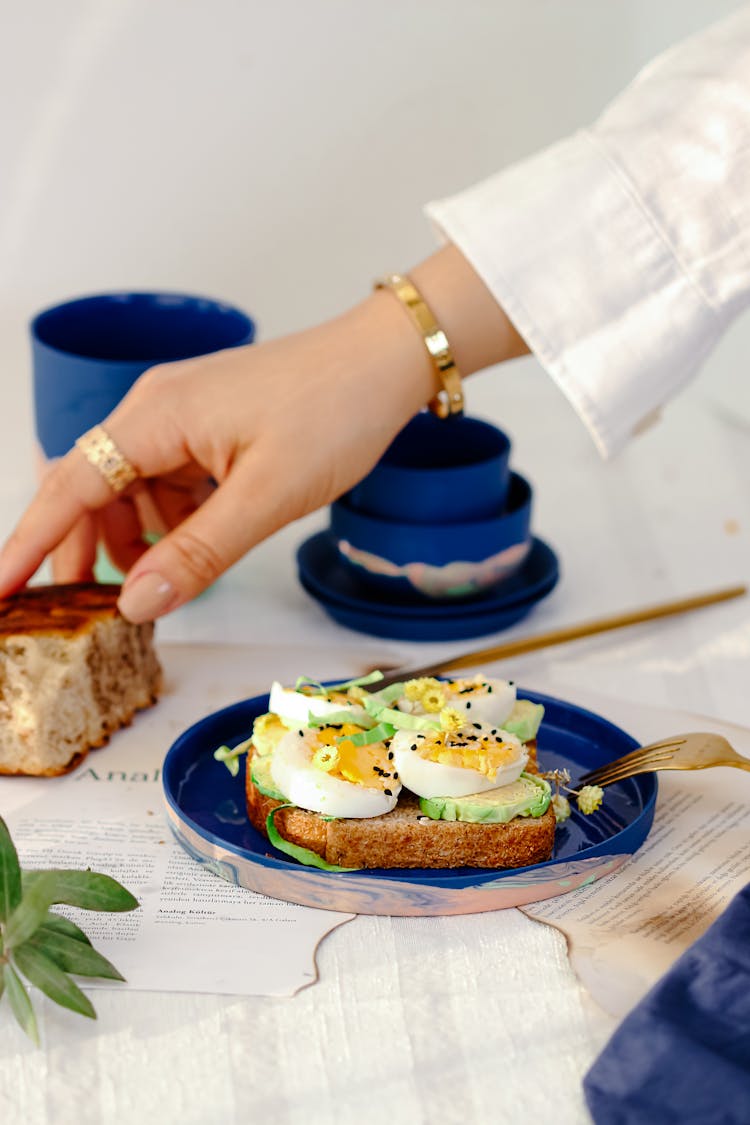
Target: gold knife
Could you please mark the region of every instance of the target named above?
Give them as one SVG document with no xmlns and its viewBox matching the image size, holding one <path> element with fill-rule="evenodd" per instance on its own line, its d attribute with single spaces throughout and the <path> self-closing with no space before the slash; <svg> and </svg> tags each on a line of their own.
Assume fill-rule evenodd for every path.
<svg viewBox="0 0 750 1125">
<path fill-rule="evenodd" d="M 747 585 L 739 585 L 593 620 L 493 646 L 447 657 L 440 661 L 417 667 L 394 669 L 372 689 L 378 690 L 402 680 L 425 676 L 433 676 L 446 669 L 450 670 L 473 667 L 482 662 L 490 662 L 560 644 L 599 633 L 690 611 L 742 596 L 747 593 Z"/>
</svg>

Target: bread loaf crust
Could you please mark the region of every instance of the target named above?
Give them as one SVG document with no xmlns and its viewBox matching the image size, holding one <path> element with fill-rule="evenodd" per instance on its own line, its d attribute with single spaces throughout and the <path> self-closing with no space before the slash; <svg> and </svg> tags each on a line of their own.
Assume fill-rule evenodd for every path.
<svg viewBox="0 0 750 1125">
<path fill-rule="evenodd" d="M 55 777 L 76 767 L 90 750 L 104 745 L 115 730 L 130 723 L 137 711 L 155 704 L 161 688 L 162 672 L 153 645 L 153 624 L 135 625 L 123 619 L 116 607 L 120 586 L 89 583 L 33 587 L 0 601 L 0 773 Z"/>
<path fill-rule="evenodd" d="M 295 807 L 282 808 L 275 818 L 275 824 L 284 840 L 310 849 L 330 863 L 346 867 L 367 868 L 455 868 L 459 867 L 514 868 L 529 866 L 550 859 L 554 842 L 555 818 L 551 807 L 540 817 L 517 817 L 505 824 L 485 824 L 430 820 L 421 813 L 418 798 L 403 790 L 395 810 L 379 817 L 327 819 L 320 814 Z M 248 814 L 252 825 L 265 836 L 267 814 L 284 803 L 260 792 L 252 780 L 249 759 L 246 774 L 246 794 Z"/>
</svg>

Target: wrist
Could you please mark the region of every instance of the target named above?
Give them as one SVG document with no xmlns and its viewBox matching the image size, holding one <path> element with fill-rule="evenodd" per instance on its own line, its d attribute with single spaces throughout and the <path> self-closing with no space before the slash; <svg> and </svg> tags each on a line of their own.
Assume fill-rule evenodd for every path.
<svg viewBox="0 0 750 1125">
<path fill-rule="evenodd" d="M 528 347 L 490 291 L 456 246 L 448 245 L 409 271 L 409 276 L 428 304 L 449 342 L 459 370 L 464 377 L 487 367 L 527 353 Z"/>
<path fill-rule="evenodd" d="M 393 294 L 377 289 L 334 322 L 341 347 L 340 360 L 349 367 L 342 377 L 353 376 L 359 385 L 358 390 L 366 395 L 371 392 L 382 400 L 384 396 L 411 416 L 429 403 L 439 388 L 439 382 L 422 338 Z"/>
</svg>

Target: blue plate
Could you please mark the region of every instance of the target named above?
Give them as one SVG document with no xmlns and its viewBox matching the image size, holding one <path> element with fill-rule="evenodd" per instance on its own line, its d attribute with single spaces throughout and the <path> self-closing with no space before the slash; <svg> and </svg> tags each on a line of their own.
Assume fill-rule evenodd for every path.
<svg viewBox="0 0 750 1125">
<path fill-rule="evenodd" d="M 391 616 L 410 616 L 423 620 L 429 617 L 440 619 L 478 615 L 532 600 L 549 593 L 559 579 L 559 566 L 557 557 L 550 547 L 540 539 L 534 537 L 529 553 L 518 571 L 498 586 L 470 598 L 437 602 L 417 593 L 399 592 L 379 593 L 364 582 L 342 561 L 330 532 L 322 531 L 303 542 L 297 552 L 299 578 L 310 592 L 326 600 L 348 605 L 353 609 L 369 612 L 386 610 Z"/>
<path fill-rule="evenodd" d="M 277 899 L 310 906 L 354 913 L 421 916 L 471 913 L 527 904 L 565 893 L 614 872 L 644 841 L 653 822 L 657 788 L 655 775 L 642 775 L 607 787 L 603 807 L 588 818 L 577 812 L 557 830 L 555 852 L 551 860 L 523 869 L 377 870 L 336 873 L 304 867 L 278 853 L 250 824 L 245 811 L 244 770 L 235 778 L 211 756 L 219 744 L 235 745 L 249 735 L 254 718 L 268 709 L 268 696 L 258 696 L 217 711 L 186 730 L 171 747 L 164 762 L 163 781 L 167 812 L 177 841 L 199 862 L 229 881 Z M 637 747 L 631 736 L 598 715 L 562 701 L 519 689 L 519 696 L 545 704 L 545 714 L 538 738 L 538 755 L 543 768 L 568 768 L 574 778 Z"/>
<path fill-rule="evenodd" d="M 358 631 L 381 637 L 411 641 L 445 641 L 467 639 L 507 629 L 527 615 L 538 601 L 552 591 L 560 577 L 556 554 L 542 541 L 534 538 L 530 552 L 518 572 L 495 588 L 469 599 L 439 603 L 415 593 L 381 593 L 362 580 L 343 562 L 329 532 L 320 532 L 305 541 L 297 552 L 299 578 L 303 587 L 337 623 Z"/>
<path fill-rule="evenodd" d="M 469 614 L 465 616 L 447 615 L 443 618 L 408 616 L 401 614 L 390 614 L 388 606 L 378 604 L 368 609 L 356 609 L 333 598 L 327 598 L 318 593 L 301 580 L 302 586 L 322 607 L 329 616 L 339 624 L 353 630 L 375 636 L 412 642 L 436 642 L 468 639 L 498 632 L 511 627 L 527 615 L 544 594 L 514 605 L 487 610 L 480 614 Z"/>
</svg>

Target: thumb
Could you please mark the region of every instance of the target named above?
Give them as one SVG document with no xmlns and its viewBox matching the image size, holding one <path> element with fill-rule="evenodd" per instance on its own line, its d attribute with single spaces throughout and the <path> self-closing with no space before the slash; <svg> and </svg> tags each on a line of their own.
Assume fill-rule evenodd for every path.
<svg viewBox="0 0 750 1125">
<path fill-rule="evenodd" d="M 140 557 L 127 575 L 118 603 L 121 614 L 133 623 L 149 621 L 170 612 L 199 594 L 258 542 L 280 526 L 277 504 L 257 504 L 254 498 L 260 495 L 270 498 L 270 490 L 258 488 L 249 467 L 238 463 L 228 477 L 198 509 Z"/>
</svg>

